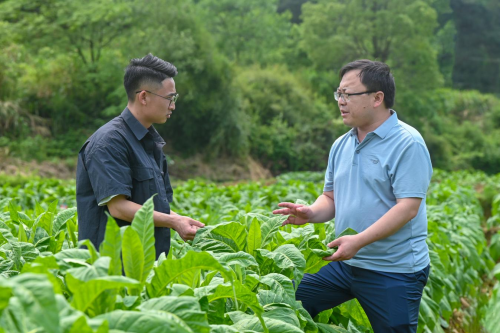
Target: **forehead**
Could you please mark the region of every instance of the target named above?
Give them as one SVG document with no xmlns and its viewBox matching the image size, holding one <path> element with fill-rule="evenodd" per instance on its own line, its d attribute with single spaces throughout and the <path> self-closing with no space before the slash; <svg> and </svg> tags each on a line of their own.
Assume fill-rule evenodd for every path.
<svg viewBox="0 0 500 333">
<path fill-rule="evenodd" d="M 343 77 L 340 83 L 339 88 L 341 90 L 351 89 L 357 87 L 363 87 L 363 85 L 359 76 L 359 75 L 361 71 L 359 70 L 354 70 L 347 72 Z"/>
<path fill-rule="evenodd" d="M 174 93 L 176 92 L 175 86 L 175 82 L 173 78 L 168 78 L 162 81 L 162 86 L 161 90 L 167 94 Z"/>
</svg>

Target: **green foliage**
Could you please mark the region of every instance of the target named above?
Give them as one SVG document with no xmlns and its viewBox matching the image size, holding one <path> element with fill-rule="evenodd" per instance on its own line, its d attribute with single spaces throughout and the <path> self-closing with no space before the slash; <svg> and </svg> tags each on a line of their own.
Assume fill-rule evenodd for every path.
<svg viewBox="0 0 500 333">
<path fill-rule="evenodd" d="M 200 154 L 211 160 L 229 156 L 243 160 L 249 155 L 257 159 L 275 174 L 287 171 L 324 169 L 328 150 L 334 140 L 348 130 L 341 122 L 332 92 L 338 84 L 337 72 L 345 63 L 360 58 L 368 58 L 387 62 L 393 70 L 397 84 L 396 110 L 401 118 L 422 132 L 430 148 L 434 165 L 447 170 L 476 168 L 492 173 L 497 172 L 500 159 L 498 151 L 500 116 L 498 100 L 491 96 L 457 90 L 441 90 L 446 87 L 479 89 L 483 92 L 498 92 L 498 7 L 493 0 L 470 2 L 442 0 L 371 0 L 367 1 L 243 0 L 152 0 L 145 6 L 129 0 L 91 0 L 84 3 L 59 0 L 9 0 L 0 2 L 0 47 L 0 149 L 3 154 L 24 159 L 43 160 L 75 156 L 85 139 L 104 123 L 120 113 L 126 105 L 126 95 L 122 86 L 123 70 L 131 58 L 141 57 L 150 52 L 175 64 L 180 72 L 175 79 L 181 96 L 171 122 L 157 128 L 175 154 L 186 156 Z M 476 114 L 467 122 L 447 115 L 450 105 L 459 113 Z M 471 100 L 467 104 L 458 102 L 460 94 Z M 483 109 L 485 99 L 491 107 Z"/>
<path fill-rule="evenodd" d="M 43 196 L 52 188 L 56 193 L 62 182 L 36 180 L 19 186 L 15 192 L 19 196 L 31 195 L 41 200 L 23 210 L 18 204 L 19 200 L 0 199 L 0 327 L 9 332 L 44 330 L 54 332 L 99 332 L 126 331 L 147 332 L 166 327 L 178 332 L 232 332 L 240 330 L 255 330 L 261 332 L 371 332 L 370 323 L 359 303 L 352 301 L 321 313 L 313 320 L 295 299 L 295 291 L 304 273 L 313 273 L 327 263 L 313 253 L 324 248 L 335 236 L 334 220 L 323 225 L 281 226 L 284 217 L 271 217 L 269 211 L 280 201 L 312 202 L 322 190 L 322 175 L 312 173 L 282 175 L 270 186 L 254 183 L 226 187 L 191 181 L 176 187 L 176 195 L 183 200 L 174 202 L 176 212 L 199 217 L 218 201 L 220 207 L 211 210 L 208 226 L 199 230 L 194 241 L 186 243 L 174 236 L 168 258 L 162 257 L 152 267 L 146 262 L 153 237 L 152 201 L 145 205 L 132 224 L 120 230 L 111 217 L 108 222 L 105 238 L 98 253 L 89 242 L 82 242 L 88 249 L 76 249 L 74 218 L 75 208 L 60 208 L 49 196 Z M 498 191 L 500 187 L 500 176 L 489 177 L 482 173 L 455 172 L 450 174 L 436 169 L 427 197 L 429 228 L 428 240 L 432 269 L 421 303 L 418 332 L 440 331 L 450 320 L 454 312 L 461 313 L 465 329 L 471 331 L 482 321 L 485 327 L 495 332 L 498 287 L 494 288 L 491 298 L 480 292 L 486 276 L 493 284 L 500 275 L 500 269 L 494 260 L 497 239 L 493 237 L 488 246 L 482 227 L 496 228 L 499 209 Z M 487 223 L 483 223 L 483 205 L 487 200 L 492 214 Z M 473 305 L 467 310 L 462 309 L 463 299 Z M 338 235 L 354 234 L 352 229 Z M 127 276 L 121 276 L 122 264 Z"/>
</svg>

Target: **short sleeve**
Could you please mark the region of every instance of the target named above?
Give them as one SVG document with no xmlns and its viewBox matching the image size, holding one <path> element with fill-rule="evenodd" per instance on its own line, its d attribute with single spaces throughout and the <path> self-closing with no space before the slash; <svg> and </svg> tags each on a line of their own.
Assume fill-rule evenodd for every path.
<svg viewBox="0 0 500 333">
<path fill-rule="evenodd" d="M 415 141 L 406 146 L 395 163 L 393 170 L 392 184 L 394 194 L 397 199 L 414 197 L 424 199 L 432 176 L 432 167 L 429 153 L 426 146 L 419 142 Z"/>
<path fill-rule="evenodd" d="M 334 187 L 334 145 L 333 145 L 330 151 L 328 161 L 328 165 L 327 169 L 325 173 L 325 179 L 323 192 L 329 192 L 333 191 Z"/>
<path fill-rule="evenodd" d="M 88 174 L 95 197 L 98 203 L 111 196 L 120 195 L 131 196 L 132 182 L 132 174 L 129 163 L 127 153 L 124 147 L 115 147 L 111 144 L 96 147 L 86 158 L 86 166 Z"/>
</svg>

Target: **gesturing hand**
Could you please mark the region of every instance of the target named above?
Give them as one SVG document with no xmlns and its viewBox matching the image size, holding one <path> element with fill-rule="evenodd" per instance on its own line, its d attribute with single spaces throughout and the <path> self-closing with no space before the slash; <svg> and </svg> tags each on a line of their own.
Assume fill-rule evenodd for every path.
<svg viewBox="0 0 500 333">
<path fill-rule="evenodd" d="M 302 225 L 309 222 L 313 214 L 313 212 L 309 206 L 285 202 L 277 204 L 280 207 L 284 207 L 286 208 L 274 210 L 272 213 L 274 214 L 289 215 L 287 219 L 283 222 L 282 226 L 289 224 Z"/>
<path fill-rule="evenodd" d="M 189 240 L 193 240 L 198 229 L 203 227 L 205 226 L 204 224 L 189 217 L 179 215 L 179 219 L 177 225 L 175 229 L 181 238 L 185 241 Z"/>
<path fill-rule="evenodd" d="M 354 257 L 359 250 L 362 246 L 357 235 L 348 236 L 344 236 L 337 239 L 331 242 L 327 245 L 329 248 L 338 247 L 337 251 L 333 255 L 328 257 L 324 257 L 323 260 L 332 261 L 341 261 L 348 260 Z"/>
</svg>

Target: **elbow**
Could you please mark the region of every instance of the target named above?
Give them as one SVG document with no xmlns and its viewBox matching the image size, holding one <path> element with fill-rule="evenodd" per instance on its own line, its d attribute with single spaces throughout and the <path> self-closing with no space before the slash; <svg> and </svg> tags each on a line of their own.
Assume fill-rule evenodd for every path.
<svg viewBox="0 0 500 333">
<path fill-rule="evenodd" d="M 418 207 L 416 208 L 411 208 L 408 213 L 409 216 L 408 221 L 409 221 L 413 219 L 418 215 L 418 211 L 419 211 Z"/>
<path fill-rule="evenodd" d="M 118 219 L 122 219 L 123 221 L 123 217 L 120 211 L 116 205 L 109 205 L 108 203 L 108 209 L 109 213 L 113 218 Z"/>
</svg>

